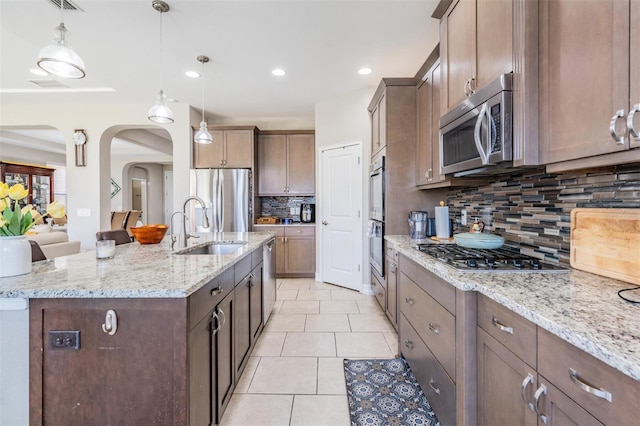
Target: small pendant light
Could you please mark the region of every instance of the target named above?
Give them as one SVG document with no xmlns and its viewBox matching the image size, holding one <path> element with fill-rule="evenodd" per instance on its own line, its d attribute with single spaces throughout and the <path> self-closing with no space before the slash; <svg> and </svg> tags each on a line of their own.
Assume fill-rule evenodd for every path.
<svg viewBox="0 0 640 426">
<path fill-rule="evenodd" d="M 204 64 L 208 62 L 209 58 L 203 55 L 199 55 L 197 59 L 202 65 L 202 120 L 200 123 L 200 128 L 194 136 L 194 142 L 201 144 L 212 144 L 212 135 L 208 132 L 204 114 L 205 104 L 205 93 L 204 70 Z"/>
<path fill-rule="evenodd" d="M 148 119 L 155 122 L 163 124 L 169 124 L 174 122 L 174 117 L 173 113 L 166 103 L 166 97 L 162 89 L 160 89 L 156 103 L 149 109 L 148 115 Z M 152 5 L 153 9 L 160 12 L 160 61 L 161 87 L 163 84 L 163 54 L 162 31 L 162 14 L 168 12 L 170 8 L 166 2 L 159 0 L 153 0 Z"/>
<path fill-rule="evenodd" d="M 61 18 L 61 23 L 54 30 L 54 39 L 52 44 L 46 46 L 40 50 L 37 62 L 38 67 L 51 74 L 64 78 L 79 79 L 85 77 L 85 66 L 83 61 L 77 53 L 71 48 L 68 35 L 69 33 L 64 24 L 63 19 L 63 12 L 65 0 L 60 0 Z"/>
</svg>

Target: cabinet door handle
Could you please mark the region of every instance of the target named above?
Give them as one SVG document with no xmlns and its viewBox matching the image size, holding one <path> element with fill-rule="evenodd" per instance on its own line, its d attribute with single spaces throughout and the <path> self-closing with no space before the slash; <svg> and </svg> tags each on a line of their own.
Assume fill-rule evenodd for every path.
<svg viewBox="0 0 640 426">
<path fill-rule="evenodd" d="M 431 331 L 437 335 L 441 334 L 440 333 L 440 328 L 435 324 L 431 322 L 430 322 L 428 326 L 430 331 Z"/>
<path fill-rule="evenodd" d="M 634 126 L 634 120 L 635 114 L 636 112 L 640 112 L 640 103 L 634 105 L 630 111 L 627 120 L 627 127 L 629 131 L 630 135 L 630 137 L 632 137 L 636 140 L 640 141 L 640 133 Z"/>
<path fill-rule="evenodd" d="M 405 302 L 410 305 L 413 305 L 414 304 L 414 300 L 410 298 L 406 297 L 408 298 L 405 298 Z"/>
<path fill-rule="evenodd" d="M 511 334 L 513 334 L 513 328 L 509 326 L 506 326 L 500 323 L 499 319 L 497 317 L 493 316 L 492 318 L 492 322 L 495 327 L 504 332 Z"/>
<path fill-rule="evenodd" d="M 521 387 L 521 395 L 523 400 L 527 405 L 531 411 L 534 411 L 534 404 L 526 399 L 526 391 L 529 385 L 534 383 L 534 376 L 530 373 L 529 372 L 523 381 Z"/>
<path fill-rule="evenodd" d="M 470 95 L 472 95 L 476 93 L 476 81 L 474 76 L 473 75 L 469 81 L 469 87 Z"/>
<path fill-rule="evenodd" d="M 409 340 L 405 340 L 405 347 L 406 347 L 411 350 L 414 348 L 414 343 Z"/>
<path fill-rule="evenodd" d="M 391 273 L 394 273 L 395 274 L 397 270 L 397 265 L 394 263 L 392 263 L 391 266 Z"/>
<path fill-rule="evenodd" d="M 619 109 L 612 118 L 610 124 L 610 128 L 609 128 L 611 136 L 618 145 L 623 145 L 625 141 L 624 140 L 624 133 L 622 136 L 618 136 L 615 126 L 619 118 L 623 118 L 624 116 L 624 109 Z"/>
<path fill-rule="evenodd" d="M 571 380 L 584 391 L 589 393 L 597 397 L 607 400 L 608 402 L 612 402 L 612 394 L 604 389 L 593 386 L 580 379 L 579 375 L 577 371 L 569 367 L 569 375 Z"/>
<path fill-rule="evenodd" d="M 210 296 L 216 296 L 219 294 L 223 293 L 224 289 L 222 286 L 218 286 L 217 288 L 211 290 L 210 294 L 212 295 Z"/>
<path fill-rule="evenodd" d="M 441 392 L 440 388 L 438 386 L 437 382 L 432 378 L 430 378 L 429 383 L 429 385 L 434 392 L 439 395 Z"/>
<path fill-rule="evenodd" d="M 469 86 L 470 84 L 470 80 L 466 80 L 464 84 L 464 92 L 467 97 L 470 96 Z"/>
<path fill-rule="evenodd" d="M 223 310 L 220 308 L 218 308 L 218 311 L 220 315 L 222 318 L 221 325 L 220 323 L 220 328 L 222 328 L 226 323 L 226 317 Z"/>
<path fill-rule="evenodd" d="M 216 312 L 214 311 L 212 314 L 212 324 L 214 324 L 214 319 L 215 321 L 216 326 L 215 329 L 212 325 L 211 329 L 211 333 L 212 335 L 216 335 L 217 333 L 221 328 L 221 323 L 219 318 Z"/>
<path fill-rule="evenodd" d="M 547 393 L 547 389 L 545 385 L 540 385 L 540 386 L 536 391 L 534 395 L 534 408 L 536 413 L 540 419 L 545 425 L 547 422 L 547 416 L 541 413 L 539 409 L 539 401 L 542 394 L 546 395 Z"/>
<path fill-rule="evenodd" d="M 105 318 L 105 323 L 102 324 L 102 330 L 106 333 L 110 335 L 114 335 L 117 331 L 118 326 L 117 315 L 115 311 L 111 309 L 107 311 Z"/>
</svg>

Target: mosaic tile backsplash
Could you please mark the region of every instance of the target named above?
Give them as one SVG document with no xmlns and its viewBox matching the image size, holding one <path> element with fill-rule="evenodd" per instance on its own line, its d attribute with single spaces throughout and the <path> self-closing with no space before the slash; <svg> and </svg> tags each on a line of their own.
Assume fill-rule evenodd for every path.
<svg viewBox="0 0 640 426">
<path fill-rule="evenodd" d="M 299 208 L 302 203 L 316 203 L 316 197 L 303 197 L 305 196 L 295 197 L 282 196 L 280 197 L 260 197 L 259 201 L 261 205 L 261 216 L 274 216 L 278 218 L 292 218 L 295 223 L 300 221 L 299 215 L 292 215 L 290 212 L 290 208 L 297 207 Z"/>
<path fill-rule="evenodd" d="M 550 263 L 569 265 L 570 247 L 570 211 L 576 207 L 599 208 L 640 208 L 640 164 L 627 165 L 554 174 L 546 173 L 544 168 L 511 173 L 498 179 L 488 177 L 486 183 L 477 187 L 453 188 L 448 193 L 447 200 L 450 207 L 450 216 L 456 220 L 458 232 L 464 232 L 473 222 L 472 218 L 478 218 L 486 224 L 485 232 L 489 231 L 504 236 L 507 245 L 519 248 L 522 253 L 538 257 Z M 464 227 L 460 224 L 461 209 L 467 210 L 468 226 Z"/>
</svg>

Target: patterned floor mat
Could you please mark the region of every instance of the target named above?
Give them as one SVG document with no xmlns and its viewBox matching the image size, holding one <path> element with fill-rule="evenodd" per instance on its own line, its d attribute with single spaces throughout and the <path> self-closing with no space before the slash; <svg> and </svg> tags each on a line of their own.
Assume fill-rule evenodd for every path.
<svg viewBox="0 0 640 426">
<path fill-rule="evenodd" d="M 439 426 L 440 424 L 409 366 L 403 358 L 396 359 L 368 360 L 344 360 L 344 369 L 351 420 L 351 424 L 355 426 L 402 425 Z"/>
</svg>

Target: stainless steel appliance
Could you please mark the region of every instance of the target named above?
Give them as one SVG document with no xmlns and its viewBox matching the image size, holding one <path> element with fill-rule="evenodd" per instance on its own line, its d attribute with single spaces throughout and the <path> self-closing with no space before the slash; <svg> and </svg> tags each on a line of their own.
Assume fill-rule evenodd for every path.
<svg viewBox="0 0 640 426">
<path fill-rule="evenodd" d="M 190 174 L 190 193 L 204 200 L 211 220 L 209 227 L 196 226 L 195 232 L 250 232 L 249 209 L 249 169 L 191 169 Z M 194 224 L 202 224 L 202 209 L 197 203 L 191 203 L 191 213 L 188 217 L 192 218 L 190 226 L 193 230 Z"/>
<path fill-rule="evenodd" d="M 370 248 L 370 264 L 378 273 L 382 277 L 384 277 L 384 230 L 385 192 L 385 157 L 383 156 L 370 165 L 370 201 L 369 228 L 368 232 Z"/>
<path fill-rule="evenodd" d="M 311 223 L 315 222 L 315 204 L 307 203 L 302 203 L 300 209 L 300 221 L 303 223 Z"/>
<path fill-rule="evenodd" d="M 440 149 L 442 173 L 447 174 L 453 173 L 457 176 L 473 174 L 488 174 L 499 173 L 501 168 L 512 166 L 512 136 L 513 132 L 512 105 L 512 74 L 504 74 L 488 85 L 482 88 L 440 119 Z"/>
<path fill-rule="evenodd" d="M 568 272 L 569 269 L 557 265 L 541 262 L 540 259 L 522 254 L 515 250 L 503 247 L 498 249 L 474 249 L 461 247 L 454 244 L 419 244 L 417 247 L 418 250 L 461 271 L 486 272 L 511 272 L 515 271 L 534 272 Z"/>
<path fill-rule="evenodd" d="M 273 310 L 276 299 L 276 283 L 275 274 L 276 268 L 275 263 L 276 259 L 275 246 L 275 239 L 271 239 L 263 245 L 263 293 L 263 324 L 266 324 Z"/>
</svg>

